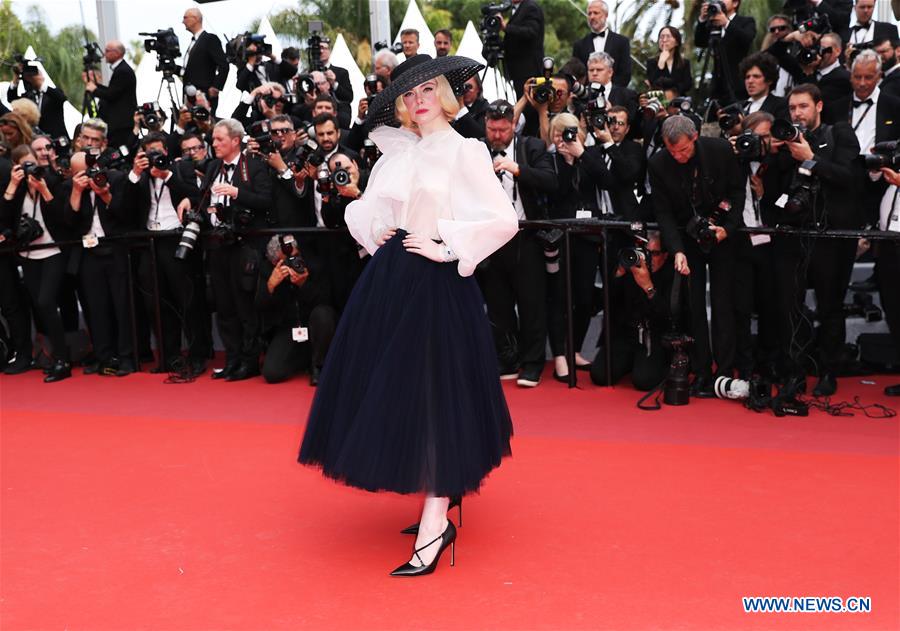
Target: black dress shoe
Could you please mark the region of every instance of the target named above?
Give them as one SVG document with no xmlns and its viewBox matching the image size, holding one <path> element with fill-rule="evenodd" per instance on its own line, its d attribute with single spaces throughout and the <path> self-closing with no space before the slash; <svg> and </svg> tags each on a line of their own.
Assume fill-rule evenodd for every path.
<svg viewBox="0 0 900 631">
<path fill-rule="evenodd" d="M 553 377 L 554 379 L 560 382 L 564 383 L 568 383 L 569 379 L 569 375 L 560 375 L 554 368 Z"/>
<path fill-rule="evenodd" d="M 115 371 L 115 376 L 119 377 L 123 377 L 136 372 L 136 368 L 132 360 L 120 360 L 119 364 Z"/>
<path fill-rule="evenodd" d="M 317 386 L 319 381 L 320 374 L 321 368 L 314 366 L 310 368 L 309 375 L 309 381 L 311 386 Z"/>
<path fill-rule="evenodd" d="M 885 387 L 884 394 L 888 396 L 900 396 L 900 384 L 897 384 Z"/>
<path fill-rule="evenodd" d="M 691 386 L 691 396 L 698 398 L 715 398 L 715 394 L 711 378 L 706 376 L 696 376 Z"/>
<path fill-rule="evenodd" d="M 543 369 L 543 365 L 538 365 L 536 366 L 532 366 L 524 367 L 520 373 L 517 382 L 518 385 L 524 387 L 535 387 L 539 385 Z"/>
<path fill-rule="evenodd" d="M 45 384 L 59 381 L 71 377 L 71 367 L 69 363 L 61 360 L 57 360 L 50 369 L 47 375 L 44 379 Z"/>
<path fill-rule="evenodd" d="M 204 373 L 207 369 L 207 360 L 202 358 L 195 358 L 190 360 L 191 374 L 196 377 L 197 376 Z"/>
<path fill-rule="evenodd" d="M 95 361 L 90 363 L 84 364 L 83 371 L 83 375 L 91 375 L 99 373 L 101 369 L 102 365 L 100 361 Z"/>
<path fill-rule="evenodd" d="M 830 396 L 834 395 L 837 389 L 836 379 L 833 373 L 829 372 L 826 372 L 822 374 L 813 390 L 813 396 L 819 397 Z"/>
<path fill-rule="evenodd" d="M 22 361 L 17 360 L 7 365 L 2 372 L 7 375 L 12 375 L 21 374 L 37 367 L 29 356 L 28 358 Z"/>
<path fill-rule="evenodd" d="M 421 548 L 414 548 L 414 555 L 422 565 L 416 566 L 408 562 L 392 571 L 390 576 L 407 577 L 411 577 L 424 575 L 432 573 L 436 567 L 443 551 L 449 546 L 451 547 L 451 566 L 455 565 L 455 549 L 456 529 L 452 522 L 448 520 L 448 525 L 444 532 L 439 536 Z M 431 563 L 426 565 L 418 553 L 440 541 L 440 546 L 437 553 Z"/>
<path fill-rule="evenodd" d="M 218 369 L 214 369 L 211 375 L 211 379 L 226 379 L 241 366 L 239 362 L 229 364 L 228 362 L 223 368 Z"/>
<path fill-rule="evenodd" d="M 261 375 L 258 366 L 254 366 L 243 363 L 241 363 L 238 368 L 231 372 L 225 379 L 226 381 L 231 382 L 249 379 Z"/>
</svg>

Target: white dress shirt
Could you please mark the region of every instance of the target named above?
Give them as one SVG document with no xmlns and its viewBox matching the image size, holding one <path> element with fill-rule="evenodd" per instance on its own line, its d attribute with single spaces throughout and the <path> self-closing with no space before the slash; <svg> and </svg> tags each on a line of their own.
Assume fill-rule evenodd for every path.
<svg viewBox="0 0 900 631">
<path fill-rule="evenodd" d="M 25 196 L 21 214 L 24 216 L 31 216 L 43 229 L 43 233 L 39 238 L 31 242 L 29 245 L 39 245 L 54 242 L 47 228 L 42 215 L 41 207 L 40 194 L 36 194 L 33 198 L 30 191 Z M 54 247 L 20 252 L 20 257 L 31 260 L 39 260 L 48 258 L 61 253 L 59 248 Z"/>
<path fill-rule="evenodd" d="M 892 185 L 887 188 L 881 200 L 880 209 L 880 217 L 879 226 L 881 230 L 896 232 L 900 232 L 900 191 L 897 186 Z"/>
<path fill-rule="evenodd" d="M 870 149 L 875 144 L 877 110 L 877 103 L 880 92 L 880 90 L 877 86 L 870 97 L 872 102 L 871 106 L 866 103 L 859 105 L 855 105 L 858 101 L 857 97 L 853 94 L 851 105 L 850 123 L 856 134 L 860 148 L 860 154 L 865 155 L 870 153 Z"/>
<path fill-rule="evenodd" d="M 857 29 L 855 25 L 850 27 L 851 32 L 850 37 L 849 44 L 856 45 L 869 42 L 874 39 L 874 20 L 870 20 L 870 21 L 866 28 L 861 29 Z"/>
<path fill-rule="evenodd" d="M 609 29 L 607 28 L 600 33 L 592 33 L 593 47 L 595 52 L 604 52 L 607 42 L 609 38 Z"/>
<path fill-rule="evenodd" d="M 497 175 L 503 188 L 513 205 L 519 220 L 525 220 L 526 216 L 521 197 L 515 177 L 508 171 L 502 169 Z M 509 145 L 502 151 L 508 159 L 515 161 L 515 145 L 516 139 L 515 135 Z"/>
<path fill-rule="evenodd" d="M 91 229 L 90 230 L 90 234 L 92 234 L 99 239 L 106 236 L 100 220 L 99 213 L 96 202 L 96 194 L 93 190 L 89 190 L 89 195 L 91 202 L 91 208 L 93 212 Z"/>
</svg>

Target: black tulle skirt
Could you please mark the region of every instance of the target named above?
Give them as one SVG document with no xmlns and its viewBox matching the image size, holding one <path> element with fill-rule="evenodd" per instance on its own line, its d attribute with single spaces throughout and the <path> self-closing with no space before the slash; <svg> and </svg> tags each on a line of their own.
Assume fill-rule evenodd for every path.
<svg viewBox="0 0 900 631">
<path fill-rule="evenodd" d="M 430 493 L 440 496 L 460 495 L 477 490 L 485 476 L 510 453 L 511 420 L 499 379 L 494 345 L 481 293 L 473 277 L 460 277 L 455 263 L 439 264 L 404 250 L 401 230 L 372 257 L 353 289 L 328 352 L 298 457 L 301 463 L 320 466 L 325 475 L 349 485 L 371 491 L 385 490 L 401 493 Z"/>
</svg>

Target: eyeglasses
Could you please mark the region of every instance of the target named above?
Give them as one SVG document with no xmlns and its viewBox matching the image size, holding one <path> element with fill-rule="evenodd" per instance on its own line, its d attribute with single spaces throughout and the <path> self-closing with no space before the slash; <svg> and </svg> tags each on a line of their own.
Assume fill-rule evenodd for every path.
<svg viewBox="0 0 900 631">
<path fill-rule="evenodd" d="M 276 129 L 272 128 L 274 129 L 270 129 L 270 134 L 279 136 L 286 135 L 295 131 L 294 129 L 288 128 L 282 128 Z"/>
<path fill-rule="evenodd" d="M 196 146 L 188 147 L 183 148 L 182 151 L 183 155 L 191 155 L 200 151 L 204 148 L 201 144 Z"/>
<path fill-rule="evenodd" d="M 495 119 L 506 118 L 507 116 L 512 110 L 511 106 L 507 104 L 490 104 L 486 110 L 486 115 L 488 118 Z"/>
<path fill-rule="evenodd" d="M 769 33 L 773 33 L 790 30 L 788 29 L 790 28 L 786 25 L 782 25 L 778 26 L 773 26 L 769 27 Z"/>
</svg>

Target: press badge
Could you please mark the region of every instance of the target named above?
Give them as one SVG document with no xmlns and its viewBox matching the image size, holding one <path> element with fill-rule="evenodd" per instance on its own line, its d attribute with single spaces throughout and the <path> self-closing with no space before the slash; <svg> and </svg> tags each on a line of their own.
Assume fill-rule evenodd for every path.
<svg viewBox="0 0 900 631">
<path fill-rule="evenodd" d="M 95 234 L 91 233 L 83 236 L 82 238 L 83 248 L 93 248 L 98 246 L 99 242 L 98 238 Z"/>
<path fill-rule="evenodd" d="M 772 242 L 771 236 L 767 234 L 751 234 L 750 239 L 753 246 L 756 246 Z"/>
<path fill-rule="evenodd" d="M 577 210 L 576 213 L 576 219 L 591 219 L 592 217 L 592 212 L 589 210 Z"/>
<path fill-rule="evenodd" d="M 308 327 L 296 327 L 292 329 L 292 338 L 294 342 L 300 343 L 308 341 Z"/>
<path fill-rule="evenodd" d="M 162 228 L 160 222 L 156 221 L 151 221 L 150 224 L 149 229 L 152 231 L 158 231 Z"/>
</svg>

